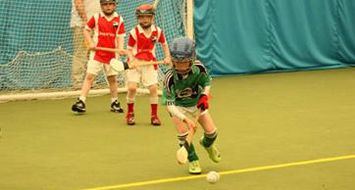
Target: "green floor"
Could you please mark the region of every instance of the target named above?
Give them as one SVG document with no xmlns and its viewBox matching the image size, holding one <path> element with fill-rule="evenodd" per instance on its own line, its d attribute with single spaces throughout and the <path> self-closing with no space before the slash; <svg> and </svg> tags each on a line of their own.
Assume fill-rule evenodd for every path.
<svg viewBox="0 0 355 190">
<path fill-rule="evenodd" d="M 75 99 L 24 101 L 11 102 L 0 104 L 0 111 L 2 134 L 0 141 L 0 190 L 110 190 L 121 189 L 144 190 L 309 190 L 355 190 L 355 68 L 344 69 L 253 75 L 216 78 L 213 81 L 210 111 L 219 130 L 219 136 L 217 143 L 223 155 L 221 164 L 211 162 L 202 148 L 196 145 L 204 172 L 202 176 L 190 176 L 187 172 L 187 165 L 177 165 L 175 158 L 177 143 L 176 134 L 165 108 L 161 106 L 159 112 L 163 123 L 162 127 L 152 127 L 149 123 L 149 101 L 147 95 L 137 97 L 136 110 L 137 125 L 133 127 L 125 126 L 125 114 L 114 114 L 109 111 L 109 96 L 87 98 L 87 113 L 83 115 L 72 114 L 70 108 Z M 216 184 L 212 185 L 206 182 L 204 176 L 210 169 L 222 172 L 221 180 Z M 124 100 L 126 94 L 120 94 L 120 99 Z M 196 139 L 202 134 L 199 129 Z M 327 161 L 317 159 L 333 158 Z M 276 164 L 280 167 L 273 169 Z"/>
</svg>

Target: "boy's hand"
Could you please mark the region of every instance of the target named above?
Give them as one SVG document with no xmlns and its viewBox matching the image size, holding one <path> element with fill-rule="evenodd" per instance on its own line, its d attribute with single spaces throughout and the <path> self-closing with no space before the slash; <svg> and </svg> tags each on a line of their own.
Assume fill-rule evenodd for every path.
<svg viewBox="0 0 355 190">
<path fill-rule="evenodd" d="M 191 120 L 187 117 L 184 119 L 185 124 L 186 123 L 188 128 L 191 129 L 192 128 L 195 132 L 197 130 L 197 126 L 196 123 Z"/>
<path fill-rule="evenodd" d="M 167 65 L 171 64 L 171 58 L 170 57 L 166 57 L 164 60 L 164 64 Z"/>
<path fill-rule="evenodd" d="M 96 50 L 96 48 L 95 44 L 91 41 L 89 42 L 85 40 L 83 43 L 84 46 L 89 50 Z"/>
<path fill-rule="evenodd" d="M 119 55 L 122 56 L 126 56 L 127 54 L 126 50 L 122 49 L 121 48 L 118 52 Z"/>
<path fill-rule="evenodd" d="M 208 96 L 204 94 L 202 94 L 199 99 L 197 106 L 197 108 L 201 109 L 203 111 L 207 109 L 208 109 L 209 106 L 208 101 Z"/>
<path fill-rule="evenodd" d="M 137 68 L 137 64 L 133 61 L 131 61 L 127 64 L 129 65 L 129 69 L 136 69 Z"/>
</svg>

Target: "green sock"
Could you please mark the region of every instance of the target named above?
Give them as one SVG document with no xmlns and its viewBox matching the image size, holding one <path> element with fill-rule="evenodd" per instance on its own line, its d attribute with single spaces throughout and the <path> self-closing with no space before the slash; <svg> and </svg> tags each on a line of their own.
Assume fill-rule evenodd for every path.
<svg viewBox="0 0 355 190">
<path fill-rule="evenodd" d="M 189 162 L 194 161 L 199 159 L 195 151 L 194 145 L 191 143 L 190 147 L 189 145 L 188 156 L 188 160 L 191 161 Z M 188 134 L 189 133 L 184 133 L 186 134 L 181 134 L 177 135 L 177 136 L 179 140 L 179 145 L 180 147 L 184 145 L 186 138 Z"/>
<path fill-rule="evenodd" d="M 194 161 L 199 159 L 195 151 L 194 145 L 192 144 L 191 143 L 188 153 L 188 160 L 191 161 L 189 162 Z"/>
<path fill-rule="evenodd" d="M 203 146 L 208 147 L 209 147 L 213 144 L 217 137 L 217 131 L 214 132 L 210 134 L 204 134 L 204 137 L 202 142 L 203 144 Z"/>
</svg>

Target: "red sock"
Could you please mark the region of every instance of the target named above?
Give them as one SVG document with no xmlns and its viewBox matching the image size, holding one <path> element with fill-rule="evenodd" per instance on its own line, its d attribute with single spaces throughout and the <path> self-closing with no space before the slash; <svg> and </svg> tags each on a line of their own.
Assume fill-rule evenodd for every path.
<svg viewBox="0 0 355 190">
<path fill-rule="evenodd" d="M 127 115 L 129 113 L 133 113 L 134 111 L 134 103 L 129 103 L 127 104 L 128 108 Z"/>
<path fill-rule="evenodd" d="M 157 110 L 158 104 L 151 104 L 151 115 L 153 116 L 157 116 Z"/>
</svg>

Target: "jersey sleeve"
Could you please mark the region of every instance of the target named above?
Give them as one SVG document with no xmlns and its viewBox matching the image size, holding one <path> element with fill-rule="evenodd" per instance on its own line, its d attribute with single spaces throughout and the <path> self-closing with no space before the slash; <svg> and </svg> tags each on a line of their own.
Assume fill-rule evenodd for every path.
<svg viewBox="0 0 355 190">
<path fill-rule="evenodd" d="M 174 84 L 173 73 L 170 71 L 172 70 L 168 70 L 166 74 L 164 82 L 163 95 L 164 95 L 166 100 L 165 103 L 170 114 L 180 119 L 180 120 L 184 120 L 186 117 L 177 107 L 175 104 L 175 100 L 176 96 L 174 88 Z"/>
<path fill-rule="evenodd" d="M 204 65 L 199 61 L 197 59 L 194 64 L 199 70 L 200 75 L 199 79 L 199 83 L 203 88 L 211 85 L 211 81 L 212 79 L 208 72 L 208 71 Z"/>
<path fill-rule="evenodd" d="M 95 21 L 95 15 L 93 15 L 87 22 L 85 28 L 89 30 L 92 30 L 95 26 L 96 22 Z"/>
<path fill-rule="evenodd" d="M 165 97 L 166 99 L 166 104 L 167 106 L 176 104 L 175 103 L 175 95 L 173 79 L 173 72 L 172 74 L 171 70 L 168 70 L 165 76 L 164 81 L 164 89 L 163 87 Z"/>
<path fill-rule="evenodd" d="M 158 41 L 159 42 L 162 44 L 166 43 L 166 38 L 165 40 L 164 32 L 160 29 L 158 29 L 158 33 L 159 31 L 160 33 Z"/>
<path fill-rule="evenodd" d="M 135 31 L 133 28 L 130 32 L 128 42 L 127 40 L 127 45 L 129 48 L 133 48 L 136 43 L 136 38 Z"/>
<path fill-rule="evenodd" d="M 121 15 L 120 17 L 120 23 L 121 23 L 119 27 L 118 34 L 120 36 L 125 36 L 126 31 L 125 30 L 124 21 Z"/>
</svg>

